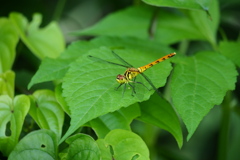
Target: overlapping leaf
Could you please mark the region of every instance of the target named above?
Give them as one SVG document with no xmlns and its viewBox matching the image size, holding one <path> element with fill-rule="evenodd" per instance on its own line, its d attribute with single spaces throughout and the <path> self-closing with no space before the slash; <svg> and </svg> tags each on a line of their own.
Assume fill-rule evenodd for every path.
<svg viewBox="0 0 240 160">
<path fill-rule="evenodd" d="M 57 136 L 60 139 L 62 133 L 62 129 L 64 118 L 64 113 L 61 107 L 57 102 L 55 98 L 55 96 L 53 92 L 49 90 L 39 90 L 35 92 L 34 92 L 32 96 L 30 96 L 31 100 L 31 107 L 29 113 L 33 118 L 40 128 L 45 129 L 49 129 L 53 131 Z"/>
<path fill-rule="evenodd" d="M 183 140 L 181 127 L 179 119 L 176 113 L 172 107 L 169 102 L 164 99 L 160 97 L 156 94 L 152 95 L 150 99 L 151 100 L 140 103 L 141 111 L 142 115 L 138 118 L 144 122 L 152 124 L 169 132 L 173 135 L 176 140 L 178 144 L 178 145 L 180 149 L 183 143 Z"/>
<path fill-rule="evenodd" d="M 132 96 L 132 91 L 128 87 L 123 97 L 123 88 L 121 88 L 117 91 L 114 90 L 118 85 L 115 79 L 117 74 L 125 72 L 125 68 L 92 60 L 86 55 L 79 58 L 78 60 L 71 64 L 69 71 L 64 79 L 63 88 L 64 88 L 63 93 L 70 108 L 72 114 L 71 115 L 72 119 L 70 128 L 66 134 L 63 139 L 67 136 L 73 132 L 79 127 L 88 121 L 92 119 L 105 114 L 109 112 L 112 112 L 122 107 L 128 106 L 136 102 L 147 100 L 154 90 L 149 91 L 143 86 L 136 84 L 136 90 L 137 94 L 134 96 Z M 136 49 L 132 50 L 116 50 L 126 61 L 133 62 L 135 66 L 141 66 L 147 62 L 150 62 L 164 55 L 162 54 L 156 54 L 163 52 L 159 47 L 159 51 L 152 49 L 152 54 L 145 54 L 148 52 L 144 52 L 144 47 L 141 51 Z M 157 88 L 165 84 L 167 76 L 170 74 L 171 67 L 169 62 L 163 62 L 154 67 L 154 69 L 150 69 L 145 73 L 152 76 L 150 78 Z M 87 53 L 96 57 L 100 57 L 103 59 L 114 62 L 119 63 L 119 61 L 112 54 L 110 50 L 104 47 L 103 48 L 91 50 Z M 137 76 L 137 80 L 145 84 L 148 88 L 152 88 L 141 76 Z"/>
<path fill-rule="evenodd" d="M 39 130 L 37 131 L 32 132 L 23 138 L 17 145 L 11 153 L 9 157 L 9 160 L 32 159 L 41 159 L 52 160 L 56 160 L 58 156 L 57 155 L 57 136 L 52 131 L 48 130 Z"/>
<path fill-rule="evenodd" d="M 149 35 L 148 31 L 152 17 L 156 13 L 152 8 L 138 7 L 129 7 L 129 8 L 119 11 L 110 15 L 106 17 L 95 25 L 86 29 L 75 33 L 81 35 L 98 35 L 125 36 L 131 36 L 140 38 L 145 39 L 149 39 Z M 186 14 L 182 13 L 181 14 L 172 12 L 168 12 L 164 10 L 160 10 L 157 14 L 155 21 L 156 25 L 156 30 L 154 33 L 154 39 L 160 42 L 165 44 L 169 44 L 177 42 L 181 40 L 189 39 L 200 40 L 207 40 L 205 33 L 199 32 L 199 28 L 195 26 L 195 24 Z M 202 12 L 205 16 L 206 21 L 204 21 L 204 25 L 208 25 L 205 23 L 210 23 L 206 14 Z M 124 21 L 124 23 L 121 22 Z"/>
<path fill-rule="evenodd" d="M 219 54 L 212 52 L 202 52 L 194 56 L 189 58 L 185 58 L 175 66 L 172 78 L 171 93 L 174 105 L 184 122 L 189 132 L 188 139 L 190 138 L 203 118 L 209 111 L 213 106 L 221 103 L 225 95 L 228 90 L 233 90 L 235 87 L 236 78 L 237 74 L 236 70 L 232 62 L 228 60 L 224 57 Z"/>
<path fill-rule="evenodd" d="M 148 160 L 149 158 L 149 151 L 146 145 L 143 140 L 139 136 L 132 132 L 124 130 L 118 129 L 111 131 L 104 139 L 106 143 L 112 147 L 113 151 L 113 158 L 116 160 L 134 159 L 134 157 L 139 157 L 136 159 L 141 160 Z"/>
<path fill-rule="evenodd" d="M 17 96 L 13 99 L 12 99 L 7 95 L 4 95 L 0 96 L 0 120 L 1 118 L 0 125 L 0 149 L 3 154 L 7 156 L 13 149 L 18 142 L 18 141 L 22 128 L 25 117 L 30 107 L 30 103 L 29 98 L 25 95 L 21 95 Z M 6 135 L 6 131 L 7 123 L 10 123 L 10 129 L 11 133 L 10 136 Z"/>
<path fill-rule="evenodd" d="M 240 42 L 236 42 L 230 41 L 231 42 L 223 41 L 221 42 L 220 43 L 219 49 L 221 53 L 221 54 L 225 56 L 231 60 L 239 67 L 240 67 L 240 58 L 239 54 L 240 48 Z"/>
<path fill-rule="evenodd" d="M 65 46 L 63 36 L 56 22 L 52 22 L 47 26 L 44 28 L 40 29 L 39 26 L 40 25 L 42 20 L 42 16 L 39 14 L 35 14 L 34 13 L 32 22 L 30 24 L 28 21 L 22 14 L 13 12 L 15 13 L 10 13 L 10 18 L 13 23 L 18 31 L 20 36 L 22 40 L 26 45 L 35 55 L 41 59 L 45 57 L 49 57 L 54 58 L 58 57 L 63 50 Z"/>
<path fill-rule="evenodd" d="M 143 0 L 144 2 L 148 4 L 157 6 L 172 7 L 188 9 L 192 9 L 207 10 L 209 7 L 209 3 L 211 3 L 211 1 L 207 0 L 195 1 L 197 0 Z"/>
<path fill-rule="evenodd" d="M 0 59 L 0 73 L 2 73 L 6 71 L 11 70 L 11 68 L 15 59 L 15 48 L 18 42 L 19 38 L 18 39 L 18 34 L 15 28 L 14 27 L 12 22 L 5 18 L 1 18 L 0 21 L 0 52 L 1 50 Z"/>
</svg>

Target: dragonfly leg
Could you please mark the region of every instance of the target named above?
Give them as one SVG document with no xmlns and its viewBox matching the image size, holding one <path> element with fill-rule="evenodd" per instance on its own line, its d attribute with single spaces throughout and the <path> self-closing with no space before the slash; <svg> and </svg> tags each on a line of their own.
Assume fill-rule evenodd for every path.
<svg viewBox="0 0 240 160">
<path fill-rule="evenodd" d="M 150 90 L 147 86 L 140 82 L 134 82 L 142 85 L 144 86 L 144 87 L 150 91 L 151 89 Z"/>
<path fill-rule="evenodd" d="M 123 84 L 124 83 L 121 84 L 117 87 L 115 88 L 116 92 Z"/>
<path fill-rule="evenodd" d="M 122 93 L 122 97 L 124 97 L 124 94 L 126 90 L 126 83 L 124 83 L 124 88 Z"/>
<path fill-rule="evenodd" d="M 132 95 L 133 97 L 135 93 L 136 94 L 135 88 L 132 84 L 128 83 L 129 85 L 132 89 Z"/>
<path fill-rule="evenodd" d="M 145 85 L 141 82 L 137 82 L 136 80 L 136 76 L 133 80 L 134 83 L 137 83 L 142 85 L 150 91 L 150 89 Z"/>
</svg>

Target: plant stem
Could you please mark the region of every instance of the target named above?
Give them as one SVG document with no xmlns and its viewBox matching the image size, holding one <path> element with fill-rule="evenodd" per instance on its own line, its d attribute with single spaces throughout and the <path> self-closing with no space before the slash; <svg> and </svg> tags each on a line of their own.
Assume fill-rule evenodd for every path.
<svg viewBox="0 0 240 160">
<path fill-rule="evenodd" d="M 226 160 L 227 158 L 227 153 L 228 143 L 229 133 L 230 115 L 230 108 L 231 94 L 229 91 L 226 95 L 222 104 L 222 115 L 219 138 L 218 145 L 218 160 Z"/>
<path fill-rule="evenodd" d="M 58 21 L 60 18 L 64 8 L 66 1 L 67 0 L 59 0 L 56 7 L 55 11 L 53 15 L 53 20 Z"/>
</svg>

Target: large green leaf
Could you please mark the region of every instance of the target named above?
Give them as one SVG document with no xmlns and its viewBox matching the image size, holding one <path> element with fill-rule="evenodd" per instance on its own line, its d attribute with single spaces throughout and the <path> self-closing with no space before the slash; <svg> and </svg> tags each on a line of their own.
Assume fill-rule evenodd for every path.
<svg viewBox="0 0 240 160">
<path fill-rule="evenodd" d="M 30 107 L 30 103 L 29 98 L 25 95 L 21 95 L 17 96 L 13 99 L 12 99 L 7 95 L 3 95 L 1 96 L 0 97 L 0 120 L 1 118 L 0 125 L 0 149 L 5 156 L 9 155 L 10 153 L 18 142 L 18 141 L 22 128 L 25 117 L 27 114 Z M 7 132 L 8 134 L 7 127 L 6 129 L 8 123 L 10 123 L 10 135 L 6 135 Z"/>
<path fill-rule="evenodd" d="M 29 113 L 35 121 L 39 126 L 40 128 L 45 129 L 49 129 L 53 131 L 58 137 L 60 139 L 62 133 L 62 129 L 64 118 L 64 113 L 61 107 L 57 101 L 56 102 L 55 96 L 53 92 L 49 90 L 39 90 L 35 92 L 34 92 L 32 96 L 30 96 L 31 102 L 31 107 Z"/>
<path fill-rule="evenodd" d="M 29 134 L 22 139 L 16 146 L 11 154 L 10 153 L 9 160 L 11 160 L 35 159 L 48 160 L 56 160 L 58 156 L 57 155 L 57 136 L 52 131 L 48 130 L 37 130 L 39 131 L 34 131 Z"/>
<path fill-rule="evenodd" d="M 180 149 L 182 147 L 183 141 L 182 132 L 180 122 L 178 117 L 176 113 L 172 107 L 169 102 L 164 99 L 160 97 L 156 94 L 154 94 L 149 100 L 144 102 L 140 103 L 141 111 L 141 117 L 140 115 L 139 119 L 147 123 L 149 123 L 159 127 L 169 132 L 173 135 L 177 142 Z"/>
<path fill-rule="evenodd" d="M 150 35 L 149 36 L 148 31 L 152 17 L 155 13 L 155 9 L 142 7 L 130 7 L 126 9 L 113 13 L 109 15 L 95 25 L 86 29 L 76 32 L 77 35 L 92 35 L 97 36 L 101 35 L 120 36 L 131 36 L 140 38 L 145 39 L 149 39 Z M 196 27 L 196 22 L 190 19 L 188 15 L 184 13 L 180 12 L 168 12 L 164 10 L 159 10 L 155 20 L 156 26 L 156 30 L 154 34 L 153 39 L 165 44 L 169 44 L 177 42 L 181 40 L 189 39 L 190 40 L 207 40 L 206 33 L 200 32 L 198 27 L 201 27 L 202 25 Z M 204 15 L 207 19 L 206 13 L 201 11 Z M 206 20 L 207 23 L 211 23 L 210 22 Z M 214 22 L 218 20 L 214 20 Z"/>
<path fill-rule="evenodd" d="M 15 59 L 15 49 L 19 39 L 18 36 L 18 34 L 16 28 L 14 27 L 12 22 L 5 18 L 0 18 L 0 52 L 1 50 L 0 59 L 0 74 L 6 71 L 11 70 L 11 68 Z"/>
<path fill-rule="evenodd" d="M 116 160 L 131 160 L 135 158 L 133 157 L 138 157 L 137 160 L 148 160 L 149 158 L 149 151 L 146 145 L 143 140 L 139 136 L 132 132 L 124 130 L 118 129 L 111 131 L 104 139 L 106 143 L 112 147 L 113 153 L 113 158 Z"/>
<path fill-rule="evenodd" d="M 40 25 L 42 20 L 42 16 L 39 14 L 35 14 L 34 13 L 32 22 L 30 24 L 28 21 L 23 15 L 19 13 L 14 12 L 10 14 L 10 19 L 13 23 L 17 29 L 22 40 L 25 44 L 38 58 L 42 59 L 45 57 L 49 57 L 54 58 L 58 57 L 63 50 L 64 50 L 65 44 L 64 39 L 59 27 L 56 22 L 52 22 L 47 26 L 44 28 L 39 28 Z"/>
<path fill-rule="evenodd" d="M 156 6 L 168 7 L 172 7 L 188 9 L 195 9 L 204 10 L 208 10 L 209 6 L 209 4 L 212 2 L 209 0 L 200 0 L 202 1 L 194 0 L 141 0 L 148 4 Z"/>
<path fill-rule="evenodd" d="M 100 153 L 101 153 L 97 144 L 92 137 L 82 134 L 77 134 L 73 136 L 68 138 L 66 141 L 69 145 L 66 160 L 100 160 Z"/>
<path fill-rule="evenodd" d="M 115 65 L 100 62 L 89 58 L 88 54 L 97 57 L 101 57 L 102 59 L 118 63 L 120 62 L 112 55 L 111 50 L 105 47 L 100 47 L 102 48 L 90 50 L 87 54 L 80 57 L 74 62 L 72 63 L 63 83 L 63 94 L 71 110 L 71 125 L 68 131 L 64 136 L 63 139 L 70 135 L 72 133 L 79 127 L 88 121 L 102 115 L 119 109 L 122 107 L 126 107 L 132 104 L 149 99 L 154 90 L 148 91 L 145 87 L 140 84 L 136 84 L 136 95 L 132 97 L 132 90 L 127 88 L 124 97 L 122 93 L 124 88 L 123 86 L 117 91 L 113 90 L 119 85 L 115 80 L 116 75 L 125 71 L 125 68 Z M 147 41 L 144 47 L 136 49 L 125 49 L 115 50 L 120 56 L 125 58 L 126 61 L 131 62 L 136 66 L 142 66 L 164 55 L 165 52 L 161 50 L 165 48 L 158 47 L 160 49 L 151 48 L 151 54 L 146 54 L 147 47 Z M 171 68 L 169 61 L 166 61 L 154 66 L 154 69 L 150 69 L 146 71 L 146 75 L 151 75 L 150 78 L 157 88 L 165 84 L 167 76 L 170 74 Z M 151 87 L 139 74 L 137 81 L 139 81 L 149 88 Z"/>
<path fill-rule="evenodd" d="M 240 49 L 240 41 L 236 42 L 230 41 L 231 42 L 225 41 L 221 41 L 220 43 L 219 50 L 221 54 L 225 56 L 232 61 L 239 67 L 240 67 L 240 57 L 239 53 Z"/>
<path fill-rule="evenodd" d="M 188 58 L 184 58 L 175 66 L 172 78 L 171 89 L 171 94 L 173 101 L 175 107 L 182 118 L 189 132 L 188 139 L 190 138 L 203 118 L 210 110 L 214 105 L 218 105 L 222 102 L 223 98 L 228 90 L 233 90 L 235 87 L 237 72 L 233 63 L 221 55 L 213 52 L 209 52 L 205 51 Z"/>
</svg>

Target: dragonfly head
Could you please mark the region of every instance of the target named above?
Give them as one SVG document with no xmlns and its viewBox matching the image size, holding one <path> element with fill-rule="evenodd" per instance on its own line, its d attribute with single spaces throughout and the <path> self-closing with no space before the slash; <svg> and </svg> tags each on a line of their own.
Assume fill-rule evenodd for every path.
<svg viewBox="0 0 240 160">
<path fill-rule="evenodd" d="M 120 74 L 118 74 L 116 78 L 116 81 L 121 84 L 127 83 L 127 80 L 125 76 Z"/>
</svg>

